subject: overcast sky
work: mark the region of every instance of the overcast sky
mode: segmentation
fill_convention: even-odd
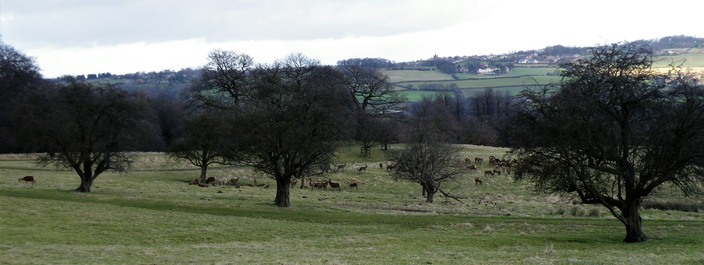
[[[499,54],[522,50],[538,49],[553,45],[590,46],[676,35],[704,37],[703,0],[656,1],[624,0],[407,0],[150,0],[0,0],[0,40],[35,59],[45,77],[108,72],[120,74],[144,71],[178,70],[189,67],[200,67],[206,63],[208,52],[216,48],[249,54],[259,63],[270,63],[297,51],[326,64],[334,64],[340,59],[371,57],[380,57],[399,62],[430,58],[436,54],[440,56]]]

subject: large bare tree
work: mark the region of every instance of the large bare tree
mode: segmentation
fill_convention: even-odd
[[[329,167],[346,123],[344,115],[347,97],[343,94],[344,90],[333,81],[337,79],[339,73],[330,67],[319,66],[314,64],[297,64],[295,58],[290,57],[286,61],[272,66],[260,67],[252,71],[253,84],[256,88],[241,108],[244,128],[251,146],[249,151],[250,163],[257,169],[276,179],[277,186],[274,204],[281,207],[290,207],[290,180],[295,177],[300,178],[321,173]]]
[[[372,148],[376,142],[372,133],[367,133],[368,127],[377,124],[373,119],[383,117],[389,117],[389,115],[400,110],[402,103],[406,102],[405,98],[394,90],[387,77],[376,69],[357,66],[346,66],[340,68],[344,78],[342,82],[352,102],[352,112],[356,118],[355,135],[355,140],[360,141],[362,145],[362,155],[369,155],[371,146]]]
[[[54,165],[72,169],[79,175],[81,182],[76,191],[83,192],[90,192],[94,180],[101,174],[107,171],[125,172],[133,162],[128,152],[133,149],[134,137],[138,135],[140,120],[146,109],[145,99],[109,85],[82,83],[70,78],[66,84],[60,85],[58,89],[49,94],[46,104],[51,106],[51,110],[43,114],[42,123],[37,125],[43,146],[48,149],[48,153],[40,156],[37,162],[42,165],[54,164]]]
[[[626,227],[625,242],[641,242],[647,238],[642,229],[641,202],[656,188],[664,184],[676,186],[687,194],[701,194],[704,181],[704,118],[704,87],[694,79],[677,71],[666,74],[652,68],[652,51],[648,47],[627,43],[595,48],[591,56],[563,65],[562,81],[555,86],[550,85],[541,89],[524,92],[525,108],[514,122],[515,148],[519,158],[519,177],[530,179],[541,191],[577,193],[583,203],[603,205]]]

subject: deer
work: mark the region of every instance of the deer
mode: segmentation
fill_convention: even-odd
[[[341,191],[340,184],[335,182],[332,182],[329,178],[327,183],[328,183],[332,189],[338,189],[338,191]]]
[[[365,163],[365,166],[361,167],[360,166],[357,170],[358,173],[361,173],[363,170],[366,174],[367,167],[368,169],[368,164]]]
[[[498,167],[494,169],[493,172],[495,174],[501,175],[501,171]]]
[[[487,175],[492,175],[493,176],[494,175],[494,171],[488,170],[489,171],[484,171],[484,175],[486,176]]]
[[[33,176],[26,176],[18,179],[18,182],[23,181],[25,181],[25,184],[29,184],[27,183],[31,182],[33,187],[34,186],[36,185],[36,178]]]
[[[387,166],[386,170],[389,171],[393,171],[396,166],[396,164],[387,164]]]
[[[342,164],[340,165],[336,165],[338,173],[339,172],[341,172],[345,170],[346,164]]]
[[[206,184],[211,185],[209,184],[214,184],[216,181],[215,177],[208,177],[206,180]]]
[[[483,183],[481,177],[478,176],[474,178],[475,182],[475,185],[483,185]]]
[[[356,191],[358,188],[358,183],[354,182],[350,183],[349,186],[350,188],[354,188]]]

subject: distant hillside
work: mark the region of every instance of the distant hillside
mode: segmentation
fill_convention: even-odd
[[[388,76],[396,89],[407,95],[413,102],[427,95],[432,95],[439,92],[462,92],[466,97],[490,88],[500,93],[514,94],[528,86],[546,84],[558,78],[555,72],[559,64],[589,54],[590,47],[571,47],[556,45],[537,50],[518,51],[510,54],[440,57],[436,55],[431,58],[405,62],[395,62],[382,58],[354,58],[337,61],[337,66],[347,66],[354,65],[378,69]],[[94,82],[108,82],[127,89],[145,91],[150,94],[166,94],[176,95],[193,80],[199,77],[198,69],[183,69],[178,71],[165,70],[160,72],[140,72],[122,75],[115,75],[108,73],[79,75],[76,78]],[[656,53],[655,67],[666,69],[672,63],[683,63],[688,70],[704,73],[704,38],[684,36],[670,36],[652,40],[640,40],[635,42],[651,45]]]

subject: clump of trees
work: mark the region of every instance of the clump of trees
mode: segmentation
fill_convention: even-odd
[[[661,185],[668,184],[679,188],[686,194],[702,194],[704,179],[704,120],[704,86],[691,76],[681,73],[676,67],[666,74],[652,68],[652,51],[649,47],[629,43],[595,48],[592,55],[564,65],[560,83],[522,92],[523,103],[520,113],[515,116],[513,151],[518,156],[520,176],[536,184],[536,189],[548,192],[566,192],[578,194],[584,204],[602,204],[626,227],[625,242],[640,242],[648,239],[643,231],[640,210],[642,201]]]

